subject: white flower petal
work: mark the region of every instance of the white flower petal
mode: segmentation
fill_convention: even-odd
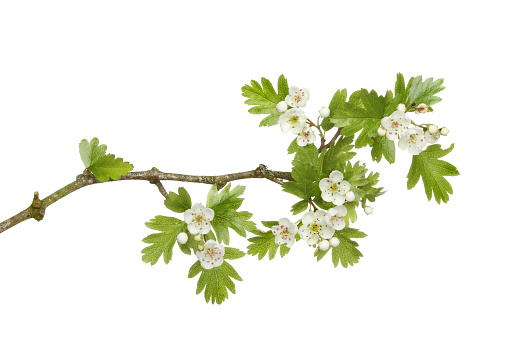
[[[321,226],[320,230],[319,228],[319,233],[322,238],[324,239],[328,239],[332,237],[335,231],[335,230],[333,227],[329,226]]]
[[[344,177],[342,172],[336,170],[332,172],[331,172],[329,177],[332,182],[337,183],[343,180]]]
[[[302,220],[301,220],[304,225],[308,225],[313,223],[315,221],[316,217],[314,212],[308,212],[303,215]]]
[[[313,245],[317,243],[319,239],[319,236],[316,234],[312,234],[314,235],[311,235],[309,239],[306,240],[309,245]]]
[[[337,193],[334,197],[332,201],[331,202],[336,205],[340,205],[344,204],[345,200],[345,196],[341,194]]]

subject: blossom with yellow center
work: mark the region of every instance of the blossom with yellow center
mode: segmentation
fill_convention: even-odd
[[[285,101],[288,105],[295,108],[298,107],[305,107],[308,100],[310,96],[309,90],[305,88],[299,88],[295,86],[293,86],[289,88],[289,94],[286,96]]]
[[[411,122],[402,111],[397,110],[389,116],[385,117],[381,120],[381,124],[386,131],[386,137],[390,140],[397,140],[400,136],[404,135]]]
[[[291,130],[295,134],[299,134],[303,130],[306,125],[307,118],[302,109],[292,109],[280,115],[278,122],[280,126],[282,131],[285,133]]]
[[[337,205],[342,205],[346,201],[345,194],[350,190],[351,186],[349,182],[343,180],[344,177],[342,172],[336,170],[330,173],[329,178],[325,178],[320,181],[319,186],[322,193],[321,196],[324,201],[331,202]]]
[[[223,246],[212,240],[208,240],[205,244],[202,251],[196,251],[196,255],[201,265],[205,269],[210,269],[222,265],[224,257],[225,250],[224,246]]]
[[[295,235],[297,234],[298,230],[297,226],[288,219],[286,218],[280,218],[276,226],[272,226],[272,232],[275,236],[275,243],[279,244],[279,245],[283,244],[290,248],[294,244],[295,240]]]
[[[210,231],[211,227],[211,222],[214,217],[214,212],[211,208],[206,208],[200,203],[196,203],[198,204],[193,205],[191,209],[184,211],[184,220],[187,224],[188,231],[192,234],[206,234]]]
[[[302,225],[299,229],[299,233],[302,239],[305,239],[309,245],[313,245],[317,243],[320,239],[329,239],[334,235],[335,229],[325,220],[326,212],[322,210],[319,210],[315,212],[308,212],[303,215],[302,220]]]

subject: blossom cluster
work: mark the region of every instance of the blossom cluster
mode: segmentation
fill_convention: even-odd
[[[321,196],[324,201],[331,202],[336,206],[325,211],[323,210],[310,211],[304,214],[300,223],[300,227],[286,218],[281,218],[272,229],[277,244],[283,244],[288,247],[292,247],[295,241],[295,235],[299,234],[301,238],[306,240],[309,245],[313,245],[318,244],[320,250],[326,250],[330,247],[336,247],[340,244],[340,240],[335,236],[335,232],[343,229],[347,226],[344,218],[347,214],[347,208],[342,204],[355,200],[355,194],[351,189],[351,184],[345,180],[342,172],[336,170],[330,173],[329,177],[321,180],[319,185],[321,192]],[[372,214],[372,207],[368,206],[364,210],[368,214]]]
[[[222,265],[226,248],[213,240],[209,240],[203,243],[204,239],[203,235],[209,233],[211,229],[211,222],[215,215],[213,210],[204,206],[199,202],[184,212],[184,220],[187,225],[187,231],[191,234],[195,235],[194,240],[198,242],[196,255],[201,265],[204,269],[210,269]],[[188,236],[186,232],[182,232],[177,235],[177,240],[179,244],[186,244],[188,240]]]
[[[418,155],[423,149],[427,143],[431,144],[437,142],[441,135],[447,136],[449,130],[445,127],[439,129],[435,124],[430,124],[422,130],[422,128],[409,128],[412,122],[405,114],[406,112],[406,108],[404,104],[399,104],[396,111],[389,116],[383,118],[377,131],[379,136],[385,136],[390,140],[399,140],[398,145],[401,150],[407,150],[414,155]],[[427,104],[420,103],[415,110],[415,113],[419,114],[426,113],[428,110]]]
[[[309,90],[305,88],[299,88],[295,86],[289,87],[289,92],[284,101],[279,102],[276,106],[276,108],[281,114],[278,121],[282,131],[286,133],[290,131],[297,136],[296,140],[298,145],[302,147],[315,142],[316,138],[316,134],[307,124],[307,117],[301,108],[305,107],[310,96]],[[323,107],[319,111],[320,116],[324,118],[329,116],[330,111],[327,107]]]

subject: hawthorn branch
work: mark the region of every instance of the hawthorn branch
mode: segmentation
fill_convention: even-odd
[[[290,181],[294,180],[291,176],[291,172],[273,171],[268,169],[266,165],[260,164],[256,169],[249,171],[235,173],[216,176],[200,176],[161,172],[155,167],[147,171],[132,172],[127,175],[123,176],[118,180],[110,180],[107,182],[126,180],[145,180],[157,186],[162,195],[167,198],[168,194],[161,182],[165,180],[210,184],[217,184],[218,189],[222,188],[229,182],[237,180],[256,178],[267,179],[281,185],[284,180]],[[43,199],[39,199],[39,193],[35,191],[32,203],[29,207],[10,218],[0,223],[0,233],[1,233],[23,221],[33,218],[38,221],[42,220],[45,214],[46,208],[62,198],[79,189],[86,186],[102,183],[93,176],[91,172],[85,170],[76,180]]]

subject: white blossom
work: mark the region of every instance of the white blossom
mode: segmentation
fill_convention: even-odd
[[[316,139],[316,136],[313,130],[308,127],[304,127],[300,133],[298,135],[297,140],[297,144],[300,146],[305,146],[310,143],[314,143]]]
[[[275,236],[275,243],[279,244],[279,245],[283,244],[290,248],[295,242],[295,235],[297,234],[298,230],[297,226],[288,219],[286,218],[280,218],[276,226],[272,226],[272,232]]]
[[[329,116],[330,114],[330,109],[327,107],[322,107],[319,111],[320,116],[323,118],[325,118]]]
[[[179,244],[186,244],[188,240],[188,235],[184,232],[182,232],[177,235],[177,240]]]
[[[196,255],[201,265],[205,269],[210,269],[222,265],[224,257],[225,250],[224,246],[221,245],[212,240],[208,240],[204,245],[202,251],[197,251]]]
[[[332,237],[329,241],[329,242],[332,247],[336,247],[340,244],[340,240],[336,237]]]
[[[330,245],[329,241],[327,240],[321,240],[323,241],[319,242],[319,246],[318,244],[320,250],[325,251],[329,249]]]
[[[438,127],[436,125],[432,124],[431,123],[428,127],[428,129],[429,133],[434,134],[438,133]]]
[[[303,129],[305,127],[307,118],[303,110],[299,109],[291,109],[280,116],[278,122],[280,126],[282,131],[285,133],[291,130],[295,134],[299,134]]]
[[[184,211],[184,220],[187,224],[188,231],[192,234],[207,234],[210,230],[211,226],[211,222],[214,217],[214,212],[211,208],[206,208],[200,203],[196,203],[198,204],[193,205],[191,209]]]
[[[322,192],[321,196],[324,201],[331,202],[337,205],[341,205],[346,201],[345,194],[350,190],[351,184],[343,179],[343,174],[339,171],[334,171],[330,173],[329,178],[325,178],[320,181],[319,187]]]
[[[417,114],[425,113],[428,112],[428,106],[424,103],[422,103],[418,105],[415,112]]]
[[[295,108],[296,107],[305,107],[308,100],[310,96],[309,90],[305,88],[301,88],[301,89],[295,86],[293,86],[289,88],[289,94],[286,96],[285,101],[288,105]]]
[[[329,239],[334,235],[335,229],[330,225],[326,222],[325,218],[326,212],[322,210],[319,210],[315,212],[308,212],[303,215],[302,220],[302,225],[299,229],[299,233],[302,238],[306,240],[309,245],[313,245],[317,243],[320,239]]]
[[[345,206],[341,205],[329,209],[325,217],[325,219],[328,223],[332,225],[335,230],[340,230],[344,228],[345,228],[346,224],[344,220],[344,216],[347,214],[347,210]]]
[[[282,102],[279,102],[276,106],[277,111],[281,113],[282,113],[286,111],[287,111],[288,107],[287,103],[284,101],[280,101]]]
[[[449,132],[448,128],[444,127],[439,130],[439,131],[441,135],[446,136],[447,136]]]
[[[411,121],[405,114],[399,111],[396,111],[389,116],[385,117],[381,120],[382,126],[387,130],[386,137],[390,140],[396,140],[400,136],[406,132],[409,125],[410,125]]]
[[[426,144],[426,141],[422,130],[418,128],[407,129],[409,130],[406,133],[402,135],[399,141],[398,145],[401,150],[405,150],[407,149],[410,153],[414,155],[418,155]]]
[[[345,197],[346,201],[350,202],[354,200],[355,200],[356,197],[353,191],[348,191],[345,195]]]
[[[397,112],[398,111],[402,113],[405,113],[406,112],[406,108],[404,104],[400,103],[402,104],[398,104],[397,108]]]
[[[440,133],[438,132],[434,134],[431,134],[429,130],[428,130],[424,133],[424,137],[426,141],[427,142],[431,144],[432,144],[438,141],[440,137]]]
[[[386,135],[387,131],[382,125],[380,125],[377,130],[378,135],[381,136],[381,137]]]

